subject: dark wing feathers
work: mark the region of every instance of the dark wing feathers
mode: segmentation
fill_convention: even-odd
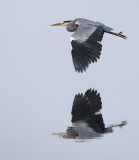
[[[96,115],[92,118],[86,121],[86,122],[88,125],[90,127],[95,131],[98,133],[104,133],[105,129],[105,125],[103,121],[102,114],[98,114]]]
[[[97,91],[92,90],[90,89],[89,91],[88,89],[84,95],[82,94],[75,95],[75,97],[73,103],[72,110],[71,115],[72,113],[72,120],[70,121],[75,122],[79,120],[85,120],[86,118],[94,116],[95,113],[99,111],[102,107],[101,99],[99,94],[97,94]]]
[[[72,52],[72,57],[75,69],[77,71],[83,72],[83,69],[85,72],[85,70],[89,65],[90,64],[92,59],[92,55],[90,54],[89,53],[87,49],[89,48],[81,46],[78,42],[74,41],[71,42],[71,43],[73,47]],[[79,69],[80,67],[80,71]]]
[[[102,110],[102,105],[101,98],[99,92],[97,95],[97,91],[93,90],[89,89],[91,90],[87,90],[85,94],[88,98],[91,103],[91,105],[94,107],[92,107],[94,112],[96,113],[97,111],[98,113],[101,108]]]
[[[89,89],[90,90],[87,90],[85,94],[79,94],[75,95],[75,98],[73,103],[72,110],[71,112],[72,116],[71,122],[74,123],[80,123],[82,121],[84,122],[95,131],[99,133],[100,133],[104,132],[105,126],[103,122],[103,119],[101,114],[97,114],[102,107],[102,104],[100,95],[97,91]]]
[[[103,121],[102,114],[99,114],[95,116],[95,118],[98,124],[99,124],[101,128],[105,129],[105,125]]]
[[[76,71],[81,72],[85,71],[88,67],[91,62],[97,62],[97,59],[99,59],[101,54],[102,46],[98,41],[101,41],[103,37],[104,32],[103,30],[103,26],[99,26],[89,25],[81,23],[80,22],[78,28],[76,31],[71,37],[72,52],[71,50],[72,55],[73,63]]]
[[[70,121],[75,122],[79,120],[82,120],[89,115],[89,117],[91,113],[90,112],[90,104],[91,106],[90,102],[89,102],[87,97],[82,95],[83,94],[78,94],[77,96],[76,94],[73,104],[73,106],[71,114],[72,114],[72,120]]]

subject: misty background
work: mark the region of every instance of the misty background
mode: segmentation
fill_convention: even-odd
[[[0,2],[0,160],[31,160],[43,160],[45,159],[52,160],[56,159],[65,160],[97,159],[95,160],[109,159],[118,160],[116,159],[139,160],[139,154],[138,150],[139,146],[139,128],[138,126],[139,118],[138,114],[139,110],[139,84],[139,74],[138,70],[139,66],[138,40],[139,34],[139,8],[139,0],[134,0],[130,1],[124,0],[110,1],[112,0],[82,0],[78,1],[72,0],[68,1],[62,0],[55,1],[49,0],[6,0]],[[75,94],[79,93],[83,93],[90,88],[97,90],[102,99],[102,111],[104,122],[106,125],[118,123],[127,119],[127,125],[121,129],[119,128],[114,128],[114,133],[105,135],[100,139],[93,140],[83,143],[77,143],[73,140],[66,140],[50,134],[53,132],[64,132],[70,124],[71,116],[71,110]],[[71,55],[70,37],[72,33],[66,31],[65,27],[52,27],[49,25],[67,20],[73,20],[76,18],[85,18],[91,20],[100,22],[114,29],[114,32],[118,32],[123,31],[123,34],[127,36],[127,40],[105,33],[102,42],[102,49],[101,56],[97,63],[92,63],[84,73],[80,73],[75,72]]]

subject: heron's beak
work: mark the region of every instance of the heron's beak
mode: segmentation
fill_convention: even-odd
[[[62,26],[67,26],[67,23],[62,23],[64,22],[60,23],[53,24],[50,26],[59,26],[64,27]]]

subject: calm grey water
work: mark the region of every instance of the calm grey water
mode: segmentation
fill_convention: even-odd
[[[31,160],[42,160],[47,159],[52,160],[57,159],[64,160],[95,159],[99,160],[104,159],[111,159],[115,160],[119,159],[134,160],[139,160],[139,154],[138,150],[139,146],[139,134],[138,121],[139,103],[138,99],[139,91],[139,74],[138,70],[139,66],[138,60],[139,56],[138,50],[139,24],[138,20],[139,14],[138,8],[139,4],[137,0],[128,1],[124,0],[119,0],[115,1],[107,0],[103,1],[99,0],[64,1],[36,0],[26,0],[14,1],[6,0],[0,2],[0,97],[0,160]],[[77,143],[73,140],[62,139],[50,133],[65,131],[70,124],[71,116],[70,114],[75,94],[79,93],[83,93],[90,88],[94,88],[101,94],[103,108],[101,112],[106,125],[118,123],[123,120],[127,120],[128,124],[122,128],[115,128],[114,133],[105,135],[101,138],[92,140],[85,143]],[[102,54],[97,63],[91,64],[88,70],[84,73],[80,74],[76,73],[73,66],[70,48],[70,37],[71,33],[68,33],[64,27],[50,27],[51,24],[80,17],[101,22],[110,27],[114,28],[115,33],[122,31],[128,37],[127,41],[111,35],[105,34],[102,43],[103,47]]]

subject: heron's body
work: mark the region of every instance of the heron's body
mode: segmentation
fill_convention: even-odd
[[[103,37],[103,35],[105,32],[111,34],[121,37],[125,39],[126,39],[126,36],[122,35],[122,32],[118,33],[111,32],[113,29],[99,22],[96,22],[81,18],[78,18],[72,21],[64,21],[61,23],[55,24],[51,26],[66,26],[67,31],[71,32],[75,32],[71,35],[71,40],[72,52],[71,50],[73,62],[75,70],[79,72],[82,72],[86,70],[91,62],[97,62],[97,59],[99,59],[101,54],[102,47],[101,43],[100,43]]]
[[[67,26],[67,28],[66,26],[67,31],[71,32],[75,32],[78,28],[78,26],[80,23],[83,27],[83,24],[86,28],[87,26],[86,30],[88,27],[89,29],[94,27],[92,26],[100,27],[98,26],[102,26],[104,30],[109,31],[114,30],[112,28],[108,27],[103,24],[99,22],[91,21],[86,19],[80,18],[75,19],[74,21],[70,21]]]
[[[94,90],[89,89],[91,90],[87,90],[85,94],[77,94],[74,99],[71,113],[72,115],[71,123],[72,123],[71,127],[68,127],[66,133],[54,133],[54,135],[58,135],[61,137],[71,139],[92,139],[100,137],[105,133],[109,133],[113,131],[112,127],[121,127],[121,126],[126,124],[126,122],[124,121],[120,124],[114,125],[108,126],[110,127],[105,127],[105,125],[103,121],[102,114],[98,112],[101,110],[102,106],[102,104],[100,94],[96,93],[98,92]]]

